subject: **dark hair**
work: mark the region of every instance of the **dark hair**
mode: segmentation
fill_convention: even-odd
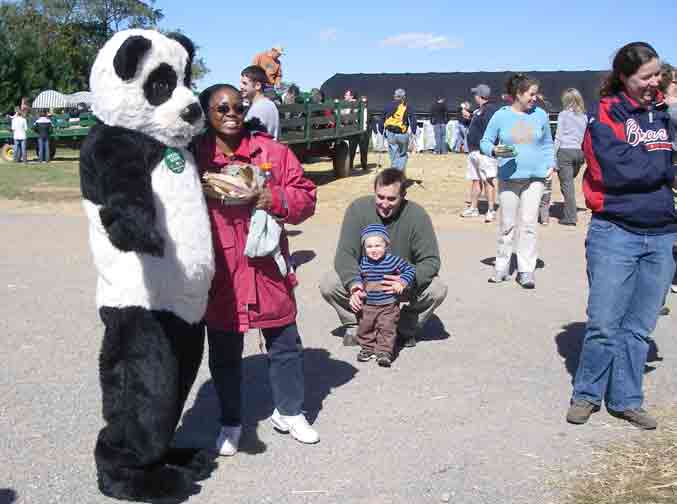
[[[249,79],[254,83],[260,83],[262,88],[268,83],[268,79],[264,69],[259,66],[255,65],[251,65],[242,70],[241,75]]]
[[[540,86],[539,81],[530,77],[526,74],[522,73],[518,73],[511,76],[506,83],[506,91],[513,99],[529,90],[530,87],[535,85]]]
[[[324,94],[320,89],[314,88],[311,91],[310,101],[317,104],[320,103],[324,102]]]
[[[209,103],[213,94],[217,91],[223,89],[227,89],[231,91],[240,96],[240,91],[236,88],[229,84],[219,83],[211,86],[202,91],[199,96],[199,101],[205,115],[208,116],[209,110]]]
[[[620,77],[621,75],[628,77],[634,74],[643,65],[653,59],[657,59],[658,55],[653,47],[647,43],[643,42],[632,42],[620,48],[616,53],[613,60],[611,73],[605,79],[601,86],[600,93],[601,97],[614,95],[622,91],[624,87]]]
[[[295,84],[291,84],[288,89],[287,91],[298,96],[300,95],[300,91],[299,87]]]
[[[661,66],[661,78],[659,88],[662,93],[666,93],[668,88],[674,79],[674,74],[676,71],[675,67],[665,62]]]
[[[404,196],[406,189],[406,177],[403,171],[393,168],[389,168],[380,172],[374,179],[374,190],[376,190],[378,186],[389,186],[399,182],[400,185],[400,195]]]

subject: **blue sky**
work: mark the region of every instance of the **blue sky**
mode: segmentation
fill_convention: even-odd
[[[241,69],[250,64],[253,55],[280,42],[287,52],[282,58],[284,80],[295,82],[303,89],[318,87],[335,73],[364,73],[535,70],[600,70],[609,68],[614,51],[625,43],[636,40],[649,41],[664,59],[677,64],[677,44],[674,39],[674,23],[677,18],[676,1],[580,0],[556,1],[538,0],[497,1],[447,0],[414,1],[344,0],[331,9],[326,2],[295,0],[244,2],[214,1],[158,0],[155,5],[166,14],[160,27],[181,30],[195,41],[211,72],[197,84],[201,89],[216,82],[238,83]]]

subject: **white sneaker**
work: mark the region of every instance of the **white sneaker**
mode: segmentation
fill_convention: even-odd
[[[307,420],[303,414],[292,416],[281,415],[277,409],[275,409],[271,417],[271,421],[274,427],[281,432],[288,433],[297,440],[305,444],[313,444],[319,442],[319,435],[307,421]]]
[[[215,444],[217,452],[222,456],[232,456],[237,453],[242,431],[242,426],[222,426],[218,437]]]
[[[479,214],[479,210],[476,208],[468,207],[461,212],[460,216],[463,217],[477,217],[481,214]]]
[[[674,284],[671,285],[671,290],[673,293],[677,293],[677,284],[672,283]]]
[[[494,221],[495,215],[495,211],[491,210],[488,210],[485,216],[485,222],[488,223]]]

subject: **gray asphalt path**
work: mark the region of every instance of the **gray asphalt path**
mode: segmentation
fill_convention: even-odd
[[[494,234],[481,224],[438,230],[443,256],[443,278],[450,284],[449,297],[426,330],[426,341],[403,351],[390,370],[355,362],[355,348],[345,348],[333,333],[338,324],[332,309],[322,301],[317,287],[321,275],[331,266],[339,225],[312,222],[293,229],[292,247],[300,261],[299,323],[306,348],[307,410],[322,437],[320,445],[304,446],[272,430],[268,418],[272,410],[264,357],[258,352],[255,335],[248,339],[245,364],[245,430],[241,454],[221,460],[218,468],[189,502],[202,503],[459,503],[558,502],[558,492],[545,482],[576,470],[586,463],[595,443],[651,433],[641,433],[600,411],[585,427],[574,427],[563,422],[585,319],[586,286],[583,250],[584,230],[553,227],[541,230],[541,257],[545,266],[537,271],[537,290],[525,292],[514,283],[495,285],[487,283],[495,250]],[[79,217],[0,214],[1,243],[0,248],[0,468],[0,503],[111,503],[96,491],[92,449],[101,424],[97,361],[102,330],[94,305],[95,276],[87,245],[85,218]],[[655,333],[656,351],[646,381],[647,407],[672,403],[677,391],[675,317],[663,317]],[[205,361],[176,438],[179,444],[208,446],[217,432],[217,404]]]

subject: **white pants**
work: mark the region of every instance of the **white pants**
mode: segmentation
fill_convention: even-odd
[[[511,256],[514,250],[517,257],[518,272],[534,272],[538,256],[537,247],[537,231],[539,207],[544,188],[544,179],[529,179],[531,180],[499,181],[499,224],[497,253],[495,267],[498,272],[509,272]],[[517,246],[514,245],[516,231],[517,233]]]

